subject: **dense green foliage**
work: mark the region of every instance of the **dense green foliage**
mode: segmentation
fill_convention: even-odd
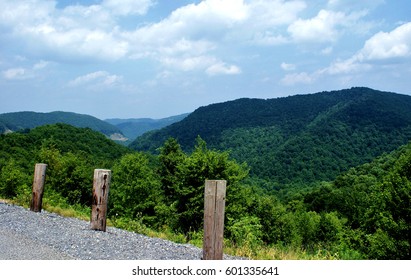
[[[309,120],[310,113],[303,113],[307,108],[294,99],[294,105],[301,116],[290,121],[295,128],[283,129],[289,124],[231,128],[222,132],[220,139],[226,139],[233,147],[230,152],[216,149],[198,135],[192,147],[184,149],[179,140],[169,137],[158,148],[157,153],[136,152],[117,144],[91,129],[77,128],[63,124],[48,125],[16,133],[0,135],[0,197],[27,203],[31,196],[32,173],[36,162],[48,163],[44,203],[81,207],[89,206],[94,168],[110,168],[113,172],[109,198],[109,219],[113,224],[143,232],[148,228],[177,234],[185,240],[198,244],[202,237],[204,197],[204,180],[209,179],[227,179],[225,226],[225,243],[249,249],[242,255],[254,257],[265,248],[273,248],[277,250],[301,252],[318,258],[357,259],[411,259],[411,143],[407,135],[409,126],[407,97],[374,92],[371,99],[366,89],[358,89],[362,98],[352,98],[352,102],[336,104]],[[288,163],[286,173],[296,177],[288,180],[269,174],[257,178],[258,172],[268,172],[265,164],[269,161],[270,166],[281,169],[277,162]],[[233,159],[251,153],[253,158],[240,161]],[[322,104],[313,102],[311,109],[319,111]],[[279,106],[287,119],[287,106]],[[397,149],[389,153],[383,153],[395,144]],[[255,171],[249,176],[252,166],[259,166],[259,170]],[[336,91],[340,101],[346,93]],[[335,178],[328,181],[331,167]],[[271,154],[278,146],[283,147]],[[309,100],[309,96],[300,97]],[[400,147],[403,142],[409,143]]]
[[[118,145],[99,133],[87,128],[77,128],[64,124],[54,124],[35,128],[18,133],[12,133],[5,135],[0,135],[0,167],[2,180],[0,190],[0,195],[10,198],[16,195],[19,187],[25,187],[24,191],[30,193],[32,175],[35,163],[41,162],[48,164],[47,171],[47,177],[48,191],[58,194],[69,203],[90,205],[90,186],[94,168],[111,168],[115,160],[128,152],[127,148]]]
[[[411,143],[388,155],[383,156],[370,163],[351,170],[337,178],[332,184],[324,186],[306,195],[305,202],[309,208],[316,212],[331,211],[337,211],[347,219],[347,225],[353,230],[350,238],[352,245],[359,248],[363,253],[372,258],[411,259],[411,253]]]
[[[150,132],[138,138],[129,146],[134,149],[155,152],[169,136],[178,139],[184,151],[190,151],[197,136],[201,136],[211,148],[230,151],[230,156],[240,162],[247,162],[252,177],[266,181],[265,186],[270,189],[282,188],[287,184],[305,184],[325,180],[332,180],[341,173],[352,167],[368,162],[385,152],[389,152],[406,143],[411,139],[411,96],[377,91],[366,88],[353,88],[345,90],[264,100],[258,99],[243,99],[201,107],[182,121],[160,130]]]
[[[96,131],[98,131],[108,136],[117,133],[121,134],[121,131],[117,127],[89,115],[79,114],[68,112],[61,112],[59,111],[47,113],[27,112],[3,113],[5,114],[0,114],[0,133],[3,133],[8,130],[15,131],[34,128],[40,126],[50,124],[63,123],[82,128],[90,128]]]

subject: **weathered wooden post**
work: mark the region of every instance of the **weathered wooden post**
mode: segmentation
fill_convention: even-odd
[[[38,163],[35,166],[34,176],[32,188],[32,197],[30,205],[30,210],[36,212],[41,212],[42,208],[42,201],[44,189],[45,180],[47,165],[48,164]]]
[[[106,231],[106,224],[107,208],[108,196],[111,179],[111,170],[101,169],[94,169],[93,190],[92,200],[91,223],[91,229],[95,230]]]
[[[205,183],[204,210],[204,229],[203,252],[203,260],[221,260],[223,257],[223,246],[224,224],[225,201],[226,191],[226,180],[206,180]]]

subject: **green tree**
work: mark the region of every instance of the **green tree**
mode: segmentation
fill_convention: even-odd
[[[17,165],[14,159],[10,159],[0,170],[0,196],[7,198],[12,198],[17,195],[17,191],[20,186],[28,183],[28,178],[25,174],[23,170]]]
[[[74,204],[91,205],[91,192],[92,184],[93,168],[89,162],[87,155],[83,153],[73,154],[75,153],[69,152],[62,154],[57,148],[43,146],[39,153],[39,160],[42,162],[47,164],[46,181],[46,188],[50,187],[52,191],[56,192],[66,199],[69,204]]]
[[[119,162],[114,165],[109,200],[110,205],[109,210],[111,216],[115,215],[123,216],[134,219],[137,218],[142,218],[143,222],[152,225],[156,225],[156,206],[162,204],[163,196],[161,189],[161,182],[159,177],[154,171],[150,163],[148,155],[137,151],[136,153],[128,154],[122,157]]]
[[[192,154],[179,164],[177,174],[178,181],[174,185],[176,195],[175,206],[177,212],[179,227],[183,232],[196,231],[200,230],[203,220],[204,196],[204,184],[206,179],[227,180],[227,192],[241,180],[247,176],[248,172],[245,165],[241,165],[230,159],[228,152],[221,152],[207,149],[205,141],[198,137],[196,146]]]
[[[161,178],[161,182],[162,188],[164,192],[165,197],[168,203],[172,203],[175,199],[176,194],[176,190],[175,186],[180,178],[178,172],[179,167],[183,164],[187,157],[185,153],[182,150],[177,140],[173,138],[169,138],[160,149],[159,160],[159,170],[158,172]]]

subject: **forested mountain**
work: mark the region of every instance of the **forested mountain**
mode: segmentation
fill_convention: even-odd
[[[17,112],[0,114],[0,133],[29,129],[48,124],[63,123],[72,125],[76,127],[86,128],[87,127],[104,134],[109,137],[120,138],[121,140],[122,132],[118,128],[93,116],[68,112],[57,111],[48,113],[41,113],[27,111],[23,112]]]
[[[201,107],[181,121],[157,131],[149,132],[136,139],[130,146],[134,149],[154,152],[170,137],[176,138],[186,152],[193,147],[197,135],[205,140],[210,148],[230,151],[230,155],[239,162],[245,162],[249,165],[251,175],[270,182],[270,188],[276,188],[281,185],[293,183],[307,183],[323,180],[332,180],[340,173],[352,167],[368,162],[385,152],[389,152],[406,143],[411,139],[411,96],[379,91],[361,87],[337,91],[301,95],[272,99],[242,99]]]
[[[54,186],[54,191],[60,192],[70,203],[80,203],[85,204],[90,203],[90,186],[92,182],[92,176],[94,168],[111,168],[116,159],[131,151],[127,148],[114,142],[100,133],[87,128],[78,128],[65,124],[60,123],[51,125],[42,126],[29,130],[0,135],[0,182],[0,196],[12,197],[24,189],[30,192],[31,181],[35,163],[41,162],[48,164],[48,176],[50,184]]]
[[[123,133],[126,137],[133,140],[137,137],[145,133],[145,132],[162,128],[172,124],[173,123],[180,121],[185,118],[189,114],[183,114],[160,119],[142,118],[120,119],[116,118],[112,119],[105,119],[105,121],[118,127]]]
[[[332,183],[326,183],[305,195],[304,202],[308,210],[318,213],[337,213],[347,221],[346,225],[351,229],[350,240],[349,244],[374,259],[411,259],[411,170],[411,142],[388,154],[386,154],[368,163],[351,169],[347,172],[340,175]]]

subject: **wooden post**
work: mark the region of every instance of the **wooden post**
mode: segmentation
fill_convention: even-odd
[[[36,212],[41,212],[42,208],[42,201],[44,189],[45,180],[47,165],[48,164],[38,163],[35,166],[34,176],[32,188],[32,197],[30,205],[30,210]]]
[[[206,180],[205,185],[204,210],[204,229],[203,252],[203,260],[222,260],[223,256],[223,247],[224,225],[225,200],[226,192],[226,180]]]
[[[106,224],[107,208],[108,196],[111,179],[111,170],[101,169],[94,169],[93,190],[92,200],[91,223],[91,229],[95,230],[106,231]]]

